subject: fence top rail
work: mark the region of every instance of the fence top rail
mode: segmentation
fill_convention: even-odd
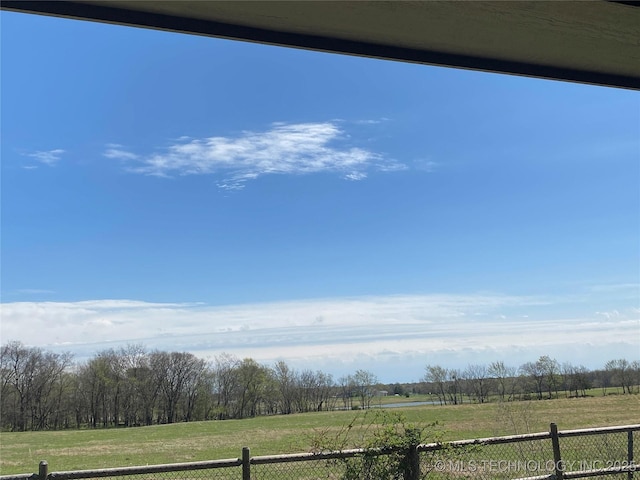
[[[521,442],[535,440],[543,440],[551,437],[551,432],[539,432],[535,433],[506,436],[492,437],[454,441],[442,443],[434,443],[422,444],[417,447],[421,451],[429,451],[442,449],[444,446],[457,447],[461,447],[473,445],[485,445],[509,443]],[[640,431],[640,423],[632,425],[590,428],[582,429],[558,431],[558,437],[593,435],[611,433],[618,433],[632,431]]]
[[[474,445],[486,445],[521,442],[535,440],[542,440],[550,438],[551,434],[548,432],[540,432],[536,433],[496,437],[489,437],[483,438],[436,443],[421,444],[417,447],[419,451],[426,451],[439,450],[445,447],[462,447]]]
[[[0,480],[28,480],[33,478],[36,479],[38,478],[37,474],[15,474],[13,475],[8,475],[0,476]]]
[[[167,464],[159,465],[137,466],[115,468],[88,470],[52,472],[48,476],[53,480],[66,480],[84,478],[94,478],[142,474],[172,472],[181,471],[211,469],[239,466],[243,463],[239,458],[208,461]],[[1,480],[10,480],[3,477]]]
[[[640,431],[640,424],[636,424],[632,425],[619,426],[607,427],[602,427],[570,430],[566,430],[558,431],[558,437],[578,436],[593,435],[611,433],[619,433],[633,431]]]

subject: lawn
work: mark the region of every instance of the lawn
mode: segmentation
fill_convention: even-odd
[[[4,475],[18,473],[31,473],[37,471],[39,460],[47,460],[51,471],[58,471],[208,460],[240,457],[242,446],[250,446],[252,455],[261,455],[310,451],[311,437],[322,430],[338,431],[359,413],[352,411],[337,411],[235,420],[185,423],[135,428],[34,432],[0,433],[0,473]],[[428,424],[437,421],[445,431],[445,440],[453,440],[542,431],[548,431],[550,421],[557,423],[560,429],[568,429],[633,424],[640,422],[640,395],[613,395],[611,396],[509,403],[504,406],[497,404],[445,406],[429,405],[392,409],[405,414],[409,422]]]

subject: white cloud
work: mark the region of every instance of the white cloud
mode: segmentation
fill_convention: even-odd
[[[353,172],[346,174],[344,177],[345,179],[350,180],[356,181],[364,179],[367,176],[365,172]]]
[[[46,289],[29,288],[25,288],[23,289],[19,289],[12,291],[8,292],[11,294],[26,295],[28,295],[52,294],[56,292],[54,290]]]
[[[139,159],[138,155],[128,151],[124,150],[122,145],[116,144],[108,144],[107,149],[103,154],[106,158],[113,159],[129,161]]]
[[[38,151],[31,153],[24,154],[27,156],[35,159],[41,163],[50,166],[54,166],[60,159],[62,154],[65,153],[65,150],[59,149],[55,149],[47,151]]]
[[[390,121],[390,119],[385,117],[382,117],[378,119],[371,119],[357,120],[353,123],[363,125],[375,125]]]
[[[402,169],[403,165],[395,161],[386,160],[382,155],[363,148],[348,145],[346,133],[338,127],[336,122],[289,124],[276,122],[269,130],[262,132],[246,131],[235,137],[218,136],[196,139],[188,137],[182,137],[158,153],[146,155],[139,155],[112,144],[104,153],[106,157],[130,161],[128,171],[148,175],[161,176],[222,174],[226,177],[217,184],[221,189],[242,189],[246,182],[268,174],[286,174],[295,175],[325,172],[336,173],[346,179],[357,180],[365,178],[368,170],[390,171]]]
[[[91,356],[102,349],[129,343],[141,343],[152,349],[190,351],[204,357],[226,352],[242,357],[247,356],[266,363],[284,359],[299,367],[346,370],[365,367],[381,372],[385,369],[402,368],[402,379],[417,381],[426,363],[450,362],[462,367],[467,363],[486,363],[500,358],[516,365],[544,354],[558,355],[558,361],[592,362],[636,353],[640,322],[637,312],[621,312],[615,317],[570,318],[545,314],[551,305],[549,299],[485,294],[481,295],[406,295],[332,299],[224,306],[187,303],[153,303],[130,300],[99,300],[76,302],[15,302],[2,304],[0,329],[3,341],[18,340],[26,344],[72,351],[79,356]]]
[[[596,315],[602,316],[606,318],[606,319],[619,318],[621,313],[617,310],[611,310],[613,311],[600,312],[596,312]]]

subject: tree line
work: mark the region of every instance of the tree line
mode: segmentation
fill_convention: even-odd
[[[185,352],[146,351],[140,344],[101,351],[87,361],[75,364],[69,353],[52,353],[37,347],[28,347],[19,342],[9,342],[0,349],[0,428],[18,431],[92,427],[136,426],[202,420],[227,419],[328,410],[339,408],[369,407],[377,379],[371,372],[360,370],[336,380],[329,374],[319,371],[293,369],[282,360],[272,366],[262,365],[250,358],[241,359],[223,352],[210,362]]]
[[[525,400],[564,397],[579,397],[587,395],[587,389],[600,388],[604,396],[610,388],[621,389],[623,394],[640,393],[640,362],[623,359],[616,359],[606,362],[603,369],[592,371],[581,365],[577,366],[567,362],[561,364],[556,360],[546,355],[533,362],[527,362],[517,367],[507,365],[502,361],[495,361],[487,365],[470,365],[465,369],[448,369],[438,365],[427,365],[423,381],[428,392],[434,394],[442,405],[464,403],[464,401],[482,403],[487,402],[491,396],[501,401]]]
[[[467,401],[486,402],[492,394],[505,401],[556,395],[563,389],[579,395],[596,384],[606,388],[621,387],[623,393],[637,392],[640,381],[640,366],[638,361],[611,360],[602,371],[589,372],[585,367],[573,367],[545,357],[516,369],[495,361],[490,366],[472,365],[462,371],[427,365],[422,383],[382,385],[371,371],[361,370],[334,380],[333,375],[317,370],[296,370],[281,360],[272,365],[263,365],[250,358],[240,359],[224,352],[207,361],[185,352],[147,351],[141,344],[101,351],[88,360],[76,363],[70,353],[53,353],[37,347],[28,347],[19,342],[8,342],[0,349],[0,428],[14,431],[81,428],[127,427],[190,421],[235,419],[258,416],[341,409],[369,408],[374,400],[384,394],[433,393],[443,405]]]

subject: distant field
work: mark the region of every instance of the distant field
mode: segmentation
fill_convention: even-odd
[[[0,474],[31,473],[37,471],[39,460],[47,460],[51,471],[56,471],[195,461],[240,457],[242,446],[250,446],[252,455],[305,452],[309,450],[310,440],[314,433],[328,428],[337,431],[357,415],[356,411],[337,411],[235,420],[187,423],[123,429],[7,433],[0,433]],[[568,429],[640,423],[640,395],[614,395],[610,396],[509,403],[502,407],[495,403],[480,405],[437,406],[431,405],[393,409],[394,412],[403,412],[410,422],[419,423],[439,422],[445,430],[445,440],[451,440],[542,431],[548,431],[550,421],[557,423],[560,429]],[[425,398],[389,397],[388,402],[395,400],[429,400]]]

